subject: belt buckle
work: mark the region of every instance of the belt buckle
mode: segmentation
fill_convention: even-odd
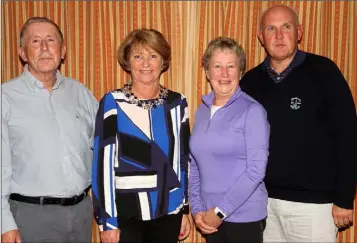
[[[62,198],[60,204],[62,206],[69,206],[69,201],[71,201],[67,199],[69,198]]]

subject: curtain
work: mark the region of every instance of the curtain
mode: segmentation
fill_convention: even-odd
[[[45,16],[55,21],[62,29],[67,47],[67,57],[60,71],[65,75],[80,80],[92,90],[95,96],[99,99],[108,91],[122,86],[130,78],[121,69],[116,59],[117,48],[127,34],[135,28],[153,28],[161,31],[168,40],[172,48],[172,58],[170,68],[162,77],[160,81],[164,86],[184,94],[188,100],[192,126],[194,112],[200,103],[202,95],[208,93],[210,89],[201,66],[201,58],[208,43],[211,39],[222,35],[234,38],[244,47],[247,54],[247,70],[260,63],[266,55],[256,36],[261,11],[275,4],[284,4],[295,8],[304,31],[299,48],[306,51],[326,56],[336,62],[346,78],[356,101],[357,84],[357,1],[351,1],[3,1],[1,23],[1,59],[1,80],[4,82],[19,75],[23,69],[18,55],[19,33],[24,22],[31,16]],[[354,226],[338,235],[338,242],[357,242],[356,225],[357,217],[355,213],[354,218]],[[204,242],[204,238],[195,230],[185,242]],[[93,242],[99,242],[97,227],[93,222]]]

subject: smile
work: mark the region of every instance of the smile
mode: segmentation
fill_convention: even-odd
[[[231,82],[231,80],[219,80],[219,84],[230,84]]]

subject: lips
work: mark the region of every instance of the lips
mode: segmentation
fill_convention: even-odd
[[[219,80],[219,84],[229,84],[232,82],[229,80]]]

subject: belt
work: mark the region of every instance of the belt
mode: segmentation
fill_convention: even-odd
[[[10,199],[13,200],[27,203],[45,205],[51,205],[70,206],[75,205],[82,201],[82,200],[86,198],[91,187],[90,186],[87,188],[79,195],[74,196],[70,198],[47,197],[36,197],[26,196],[15,193],[10,194]]]

